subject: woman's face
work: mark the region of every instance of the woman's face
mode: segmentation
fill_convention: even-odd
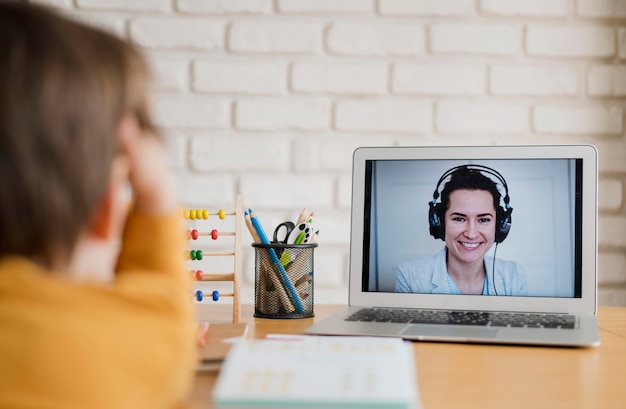
[[[451,193],[449,199],[449,208],[445,214],[445,240],[448,250],[448,256],[462,263],[482,262],[484,256],[494,243],[495,239],[496,212],[493,203],[493,198],[490,192],[483,190],[456,190]]]

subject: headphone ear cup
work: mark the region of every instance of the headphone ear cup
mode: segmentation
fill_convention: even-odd
[[[445,234],[445,230],[443,220],[444,215],[442,211],[443,208],[441,203],[434,204],[431,202],[429,202],[429,229],[430,233],[435,239],[439,239],[444,240]]]
[[[498,213],[495,240],[496,243],[501,243],[505,240],[509,233],[511,228],[512,218],[511,214],[513,210],[510,206],[506,211],[499,206]]]

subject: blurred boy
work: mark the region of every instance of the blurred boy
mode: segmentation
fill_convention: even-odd
[[[44,8],[2,2],[0,14],[0,408],[63,408],[150,409],[179,407],[186,402],[191,384],[196,354],[190,280],[184,269],[182,222],[162,143],[150,121],[147,104],[148,68],[137,50],[121,39],[74,22]],[[128,186],[134,195],[129,206]]]

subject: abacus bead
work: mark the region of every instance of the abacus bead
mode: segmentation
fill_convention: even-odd
[[[184,211],[183,209],[183,218],[186,220],[190,219],[190,213],[189,209],[185,209]]]
[[[205,219],[205,220],[209,218],[209,211],[206,209],[205,208],[202,212],[202,218]]]
[[[219,299],[219,292],[216,290],[215,289],[212,293],[212,297],[213,301],[218,301]]]
[[[192,260],[196,260],[197,254],[196,255],[196,250],[190,250],[189,254],[191,259]]]
[[[225,213],[224,209],[220,209],[218,213],[220,219],[224,219],[225,217]]]
[[[202,291],[198,290],[197,292],[196,290],[196,297],[197,301],[201,302],[203,299],[203,295]]]
[[[214,228],[211,232],[211,237],[214,241],[215,240],[218,238],[218,231],[215,229]]]
[[[192,229],[194,230],[191,230],[190,235],[193,240],[197,240],[198,238],[198,231],[196,229]]]
[[[203,254],[202,250],[196,250],[195,255],[196,255],[196,259],[198,260],[202,260],[203,256]]]
[[[203,271],[201,270],[197,270],[195,273],[195,277],[197,281],[202,281],[203,277]]]
[[[189,217],[191,220],[195,220],[196,218],[196,214],[194,209],[191,209],[189,212]]]
[[[202,220],[202,210],[200,209],[196,209],[196,219],[200,220],[201,218]]]
[[[191,258],[191,252],[187,251],[185,251],[185,260],[190,260]]]

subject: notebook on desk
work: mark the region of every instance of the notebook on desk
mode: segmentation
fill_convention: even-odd
[[[541,146],[435,147],[377,147],[359,148],[354,152],[348,307],[306,329],[308,334],[380,336],[400,337],[411,340],[566,346],[599,346],[597,316],[597,151],[590,145]]]

